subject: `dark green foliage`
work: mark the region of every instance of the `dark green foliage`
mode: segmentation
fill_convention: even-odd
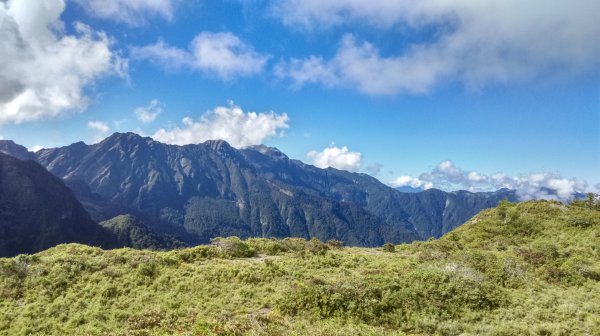
[[[388,252],[395,252],[395,248],[394,244],[388,242],[383,245],[383,251]]]
[[[252,257],[256,255],[255,249],[248,244],[237,237],[231,237],[225,238],[218,237],[210,240],[212,245],[216,246],[221,254],[229,257],[236,258]]]
[[[174,238],[164,234],[162,235],[152,232],[142,223],[138,219],[131,215],[122,215],[100,223],[100,225],[114,235],[121,246],[124,246],[139,249],[152,249],[156,250],[161,249],[170,249],[183,247],[187,245]]]
[[[594,210],[600,211],[600,194],[588,193],[586,195],[586,199],[584,200],[574,200],[572,203],[573,206],[586,208]]]
[[[344,243],[341,241],[333,239],[329,240],[326,243],[329,247],[338,249],[344,247]]]

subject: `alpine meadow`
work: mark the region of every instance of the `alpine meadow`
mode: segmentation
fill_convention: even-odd
[[[600,1],[470,0],[188,0],[0,0],[0,336],[369,336],[390,335],[425,336],[600,336],[600,24]]]

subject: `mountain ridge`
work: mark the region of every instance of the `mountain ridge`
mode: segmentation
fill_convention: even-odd
[[[482,209],[494,206],[502,199],[517,200],[513,190],[489,194],[454,193],[432,190],[411,194],[400,193],[369,175],[338,170],[333,168],[321,169],[290,158],[277,149],[261,145],[236,149],[223,140],[214,140],[181,146],[164,144],[133,133],[116,133],[91,146],[81,142],[58,148],[43,149],[35,153],[36,160],[52,173],[64,180],[96,221],[107,220],[121,214],[132,214],[141,220],[154,232],[177,235],[189,244],[207,243],[214,236],[237,235],[241,237],[261,236],[281,238],[291,236],[306,238],[316,237],[322,240],[337,239],[351,245],[376,246],[388,242],[397,243],[440,236],[467,220]]]
[[[47,171],[39,164],[30,160],[20,160],[12,156],[0,153],[0,256],[11,256],[23,253],[30,253],[37,252],[61,243],[77,242],[107,248],[117,247],[109,233],[104,230],[92,220],[64,182]]]

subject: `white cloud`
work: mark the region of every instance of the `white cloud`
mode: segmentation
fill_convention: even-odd
[[[111,50],[111,40],[103,32],[96,32],[82,23],[75,23],[76,35],[65,34],[60,16],[65,7],[64,1],[60,0],[34,1],[20,0],[0,2],[0,124],[10,122],[21,123],[62,116],[86,108],[89,100],[83,91],[99,78],[110,75],[126,76],[128,62]]]
[[[367,94],[379,95],[428,92],[443,81],[458,82],[474,90],[491,85],[515,82],[548,80],[588,73],[600,67],[600,44],[595,43],[600,35],[600,27],[597,23],[596,13],[600,12],[600,2],[581,0],[567,2],[556,0],[550,0],[541,5],[535,1],[503,0],[478,1],[462,0],[426,0],[420,1],[400,0],[396,1],[376,0],[367,2],[355,0],[284,0],[274,4],[274,11],[287,25],[311,29],[343,24],[350,26],[358,24],[393,30],[402,34],[414,36],[435,32],[430,40],[414,42],[406,45],[399,39],[397,43],[401,50],[395,55],[383,57],[374,45],[366,42],[358,43],[351,34],[344,37],[335,56],[329,60],[316,56],[284,62],[276,67],[276,76],[291,78],[297,87],[311,82],[336,87],[350,87]]]
[[[90,15],[96,17],[125,23],[132,26],[138,26],[146,24],[148,17],[159,16],[169,21],[173,19],[175,5],[173,0],[73,0],[77,3]]]
[[[187,51],[176,47],[169,46],[162,41],[146,46],[132,48],[131,53],[134,58],[151,61],[169,71],[187,68],[200,71],[217,77],[223,80],[229,80],[239,77],[251,76],[261,72],[264,68],[269,57],[255,51],[252,46],[242,41],[234,34],[227,32],[212,33],[208,32],[202,32],[195,37],[190,44]]]
[[[87,127],[93,131],[93,139],[91,139],[95,142],[98,142],[104,139],[108,134],[110,130],[110,128],[107,122],[103,121],[99,121],[95,120],[96,121],[90,121],[87,123]]]
[[[110,127],[109,127],[107,122],[101,121],[89,121],[87,125],[90,129],[103,133],[106,133],[110,131]]]
[[[156,140],[166,143],[182,145],[220,139],[225,140],[235,147],[243,147],[260,144],[268,138],[282,135],[284,130],[289,128],[289,117],[285,114],[277,114],[273,112],[245,112],[238,106],[232,103],[228,107],[218,107],[201,115],[197,120],[187,117],[182,120],[182,126],[177,126],[168,130],[163,128],[154,133],[152,137]]]
[[[153,99],[146,107],[139,107],[134,110],[134,113],[137,119],[144,123],[149,123],[154,121],[162,111],[162,105],[157,99]]]
[[[131,56],[137,59],[148,60],[158,65],[168,71],[176,71],[186,67],[193,67],[193,56],[188,51],[174,47],[168,46],[164,41],[160,40],[154,44],[138,47],[131,47]]]
[[[28,148],[27,150],[34,153],[44,148],[46,148],[40,145],[34,145],[32,148]]]
[[[421,181],[420,179],[409,176],[403,175],[405,176],[400,176],[398,177],[394,180],[390,182],[390,185],[397,188],[400,187],[408,186],[414,188],[429,189],[433,187],[433,184],[430,182]]]
[[[362,156],[360,152],[352,152],[345,146],[340,148],[333,145],[333,144],[321,151],[322,152],[310,151],[307,155],[307,157],[314,166],[321,168],[325,168],[330,167],[353,172],[357,171],[360,168]]]
[[[537,199],[554,199],[565,201],[572,199],[575,194],[586,192],[587,182],[574,178],[565,178],[557,174],[547,172],[526,174],[512,177],[500,172],[493,174],[489,176],[475,171],[466,171],[458,167],[450,160],[440,162],[431,172],[421,174],[419,177],[401,176],[389,183],[393,187],[405,186],[429,188],[437,188],[445,190],[456,190],[460,189],[472,191],[490,191],[505,188],[515,190],[520,200]]]
[[[430,57],[423,63],[416,63],[404,56],[383,58],[375,46],[366,42],[358,44],[353,35],[346,34],[343,38],[335,56],[331,60],[325,61],[320,57],[312,56],[304,60],[293,59],[288,62],[280,62],[275,67],[275,75],[282,79],[288,78],[292,80],[294,87],[298,88],[306,84],[315,83],[320,83],[328,87],[348,87],[353,88],[360,92],[371,95],[391,95],[399,92],[420,93],[427,92],[430,88],[444,72],[443,65]]]

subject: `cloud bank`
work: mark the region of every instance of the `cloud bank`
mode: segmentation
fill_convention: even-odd
[[[333,144],[321,151],[310,151],[306,156],[313,165],[319,168],[326,168],[330,167],[342,170],[348,170],[346,171],[357,172],[361,165],[362,154],[358,152],[352,152],[345,146],[339,148]]]
[[[100,78],[113,75],[127,76],[127,62],[111,49],[111,40],[104,33],[94,31],[89,27],[81,23],[75,23],[76,35],[65,34],[60,16],[66,6],[63,0],[34,1],[22,0],[0,1],[0,124],[11,122],[16,124],[48,118],[59,117],[71,112],[84,109],[88,104],[89,100],[84,90]]]
[[[182,120],[182,125],[167,129],[159,129],[151,138],[165,143],[181,145],[199,143],[208,140],[225,140],[233,146],[239,148],[263,143],[268,138],[282,135],[284,130],[289,128],[289,117],[285,114],[277,114],[273,112],[245,112],[233,103],[226,107],[218,107],[201,115],[197,120],[187,117]]]
[[[489,176],[475,171],[467,171],[458,167],[450,160],[440,162],[431,172],[421,174],[419,177],[401,176],[390,182],[390,186],[397,187],[407,186],[424,189],[435,188],[446,190],[466,190],[475,192],[496,190],[502,188],[516,190],[517,195],[521,200],[540,199],[554,199],[564,201],[571,200],[576,194],[585,192],[587,188],[587,182],[574,178],[565,178],[557,174],[547,172],[526,174],[515,176],[509,176],[500,172]]]
[[[131,53],[134,58],[142,60],[148,60],[162,67],[168,71],[176,71],[182,69],[191,69],[215,76],[223,80],[231,80],[238,77],[244,77],[254,75],[261,72],[265,66],[269,57],[255,51],[252,46],[242,41],[234,34],[227,32],[214,33],[210,32],[202,32],[195,37],[190,44],[188,50],[170,46],[163,41],[150,45],[132,48]]]
[[[290,79],[296,87],[316,82],[329,87],[348,87],[369,95],[390,95],[400,93],[424,93],[445,82],[459,82],[471,89],[478,89],[486,86],[527,81],[554,80],[558,78],[584,74],[600,67],[600,44],[596,42],[600,32],[596,13],[600,12],[600,2],[583,0],[569,1],[550,0],[542,4],[534,1],[504,0],[477,1],[461,0],[424,0],[420,1],[400,0],[396,1],[376,0],[367,2],[355,0],[282,0],[273,5],[272,12],[288,26],[314,30],[338,26],[349,27],[361,25],[398,32],[409,36],[431,35],[433,40],[406,43],[398,40],[397,44],[401,51],[396,54],[382,56],[376,46],[368,42],[362,42],[352,35],[344,35],[336,54],[330,60],[318,55],[281,62],[275,69],[276,76]]]

